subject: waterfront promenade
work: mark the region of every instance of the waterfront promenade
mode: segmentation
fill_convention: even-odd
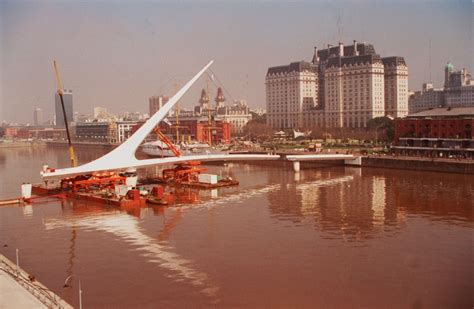
[[[9,260],[4,256],[0,254],[0,308],[14,308],[18,309],[23,308],[73,308],[58,296],[32,277],[30,275],[20,268],[18,269],[14,263]]]

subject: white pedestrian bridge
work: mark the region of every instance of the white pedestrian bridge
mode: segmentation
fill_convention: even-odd
[[[95,160],[80,166],[60,169],[55,170],[51,172],[42,172],[42,176],[44,180],[62,178],[91,173],[99,171],[116,171],[125,170],[128,168],[141,168],[159,165],[164,165],[188,161],[237,161],[276,160],[280,159],[284,160],[293,161],[293,166],[295,171],[299,171],[299,162],[311,160],[347,160],[352,160],[356,159],[352,155],[328,154],[302,155],[286,155],[262,154],[210,154],[186,156],[149,159],[140,160],[135,157],[135,153],[137,149],[150,132],[163,120],[171,109],[210,66],[214,62],[211,61],[189,81],[159,110],[153,115],[133,134],[123,143],[105,155]]]

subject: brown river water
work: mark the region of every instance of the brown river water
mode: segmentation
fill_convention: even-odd
[[[238,187],[208,191],[179,191],[180,203],[167,207],[128,209],[71,200],[51,202],[29,206],[0,206],[0,253],[15,261],[15,250],[19,248],[20,266],[74,306],[79,304],[78,285],[81,280],[83,308],[175,308],[192,307],[313,308],[473,308],[473,285],[474,177],[469,175],[333,166],[313,166],[295,174],[289,165],[231,163],[227,165],[209,165],[209,172],[238,179],[241,183]],[[0,199],[19,196],[21,182],[26,181],[36,182],[40,180],[39,171],[44,162],[57,167],[69,165],[65,148],[38,148],[0,149]],[[103,151],[91,150],[78,152],[79,162],[86,162],[100,156]],[[70,276],[69,287],[63,288],[65,279]],[[141,171],[152,175],[159,169]]]

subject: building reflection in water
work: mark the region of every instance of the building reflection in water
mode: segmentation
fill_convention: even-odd
[[[385,233],[396,232],[403,226],[411,213],[422,213],[430,214],[429,218],[435,220],[443,220],[450,223],[459,224],[468,221],[474,221],[472,206],[466,206],[466,196],[472,196],[472,186],[456,186],[456,181],[444,184],[440,184],[428,178],[423,180],[423,185],[418,184],[416,175],[407,175],[405,171],[342,168],[327,170],[323,169],[302,171],[296,179],[293,172],[283,171],[276,174],[272,173],[269,177],[277,177],[281,184],[280,190],[268,192],[269,208],[274,217],[283,221],[290,221],[298,225],[313,223],[315,229],[322,232],[322,237],[334,238],[339,237],[347,241],[358,241],[377,236],[381,232]]]
[[[386,199],[385,192],[385,179],[381,177],[377,177],[373,176],[372,179],[372,193],[371,191],[372,199],[371,203],[372,207],[372,220],[375,226],[379,226],[384,224]]]

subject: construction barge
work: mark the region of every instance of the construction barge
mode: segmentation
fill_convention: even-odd
[[[67,198],[127,208],[132,207],[144,207],[148,204],[154,206],[163,206],[178,202],[186,202],[186,199],[182,200],[180,196],[182,188],[187,188],[201,190],[209,190],[240,185],[238,181],[229,177],[223,178],[217,175],[203,173],[208,170],[201,166],[201,162],[193,161],[174,164],[173,168],[163,169],[161,177],[149,177],[139,180],[135,170],[131,170],[124,173],[110,172],[101,172],[61,179],[60,181],[51,181],[38,184],[22,184],[22,197],[0,201],[0,205],[44,203],[54,199],[63,199]],[[191,202],[197,201],[194,197]]]
[[[199,189],[213,189],[239,185],[239,182],[229,177],[225,178],[222,178],[217,175],[202,173],[208,170],[202,167],[200,162],[194,161],[175,164],[174,168],[163,170],[161,177],[150,177],[143,179],[140,183],[145,185],[156,184],[162,184],[175,187],[185,187]]]

